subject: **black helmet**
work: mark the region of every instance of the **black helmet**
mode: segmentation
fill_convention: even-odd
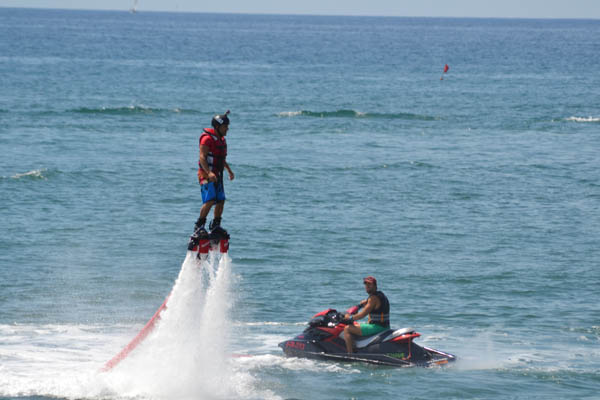
[[[230,112],[228,109],[224,114],[220,115],[215,115],[212,119],[211,123],[212,127],[216,129],[217,128],[222,125],[229,125],[230,121],[229,120],[228,115]]]

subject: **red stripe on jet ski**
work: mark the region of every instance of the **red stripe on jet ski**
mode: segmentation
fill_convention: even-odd
[[[417,337],[421,336],[420,334],[415,332],[416,333],[411,333],[402,335],[394,338],[390,341],[394,342],[398,342],[403,341],[410,340]]]

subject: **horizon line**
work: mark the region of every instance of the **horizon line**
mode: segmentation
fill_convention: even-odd
[[[569,20],[596,21],[600,20],[600,18],[588,17],[543,17],[489,16],[447,16],[425,15],[390,15],[368,14],[320,14],[298,13],[258,12],[239,12],[217,11],[201,11],[159,10],[137,10],[132,13],[131,8],[116,9],[88,8],[37,7],[31,6],[14,7],[0,5],[0,9],[29,10],[45,10],[68,11],[112,12],[119,12],[139,14],[137,13],[151,13],[196,14],[229,15],[279,16],[295,16],[318,17],[354,17],[358,18],[362,17],[375,18],[406,18],[471,19],[487,19],[520,20]]]

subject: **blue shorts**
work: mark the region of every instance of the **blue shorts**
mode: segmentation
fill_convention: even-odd
[[[222,202],[226,200],[224,189],[224,185],[222,183],[208,182],[208,183],[201,185],[201,189],[202,199],[203,204],[212,201],[218,203]]]

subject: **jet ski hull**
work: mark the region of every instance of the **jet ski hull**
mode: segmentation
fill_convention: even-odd
[[[412,342],[403,344],[397,344],[385,343],[372,346],[366,349],[359,349],[350,354],[336,345],[329,343],[313,343],[291,339],[283,342],[279,344],[286,356],[295,357],[324,360],[329,360],[345,362],[363,362],[373,364],[402,367],[442,365],[455,360],[456,356],[433,349],[422,347]]]

